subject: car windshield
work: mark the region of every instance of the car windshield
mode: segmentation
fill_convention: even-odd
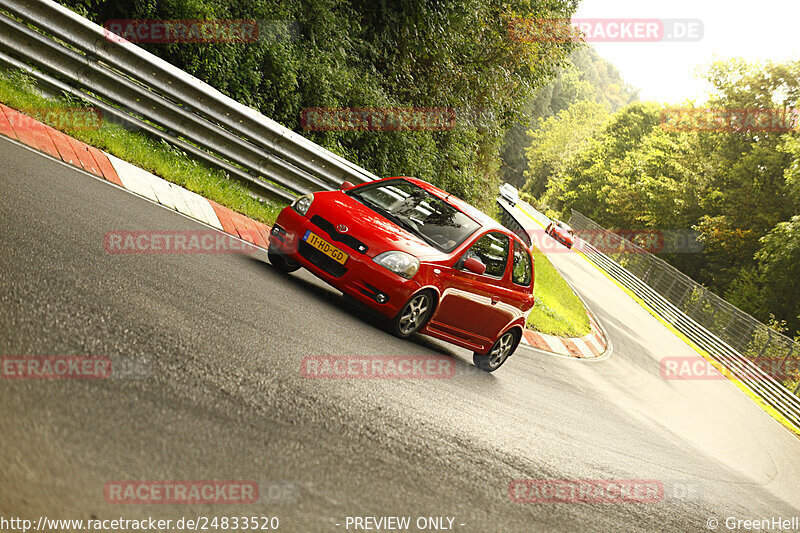
[[[416,185],[403,179],[397,179],[356,188],[346,192],[352,197],[425,241],[442,252],[449,253],[479,228],[480,224],[447,202]]]

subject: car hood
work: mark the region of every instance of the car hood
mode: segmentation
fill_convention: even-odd
[[[314,192],[314,200],[306,216],[311,220],[315,215],[322,217],[335,228],[340,225],[346,226],[347,230],[339,232],[339,236],[346,235],[359,240],[368,247],[367,256],[373,257],[385,251],[396,250],[404,251],[421,259],[431,260],[443,258],[448,255],[430,245],[424,240],[398,225],[341,191]]]

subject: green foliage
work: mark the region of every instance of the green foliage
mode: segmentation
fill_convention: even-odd
[[[639,208],[643,203],[643,190],[637,186],[632,186],[637,180],[641,160],[632,156],[631,149],[643,140],[659,123],[660,108],[654,104],[634,103],[613,115],[609,122],[594,136],[583,141],[578,150],[561,163],[560,172],[551,175],[542,202],[559,211],[567,207],[577,209],[591,217],[596,217],[608,202],[623,209],[627,216],[639,216]],[[617,218],[616,222],[626,216],[616,210],[607,216]],[[532,176],[541,171],[532,165],[528,171]]]
[[[536,130],[541,127],[543,119],[555,116],[581,101],[595,102],[602,105],[608,113],[614,112],[637,99],[637,91],[625,83],[614,66],[599,56],[591,45],[583,45],[571,54],[568,62],[560,70],[552,82],[539,87],[526,106],[524,118],[509,129],[503,141],[502,156],[503,161],[502,172],[503,180],[521,189],[529,177],[524,174],[528,166],[525,156],[526,148],[532,144],[526,133],[532,128]],[[530,190],[537,196],[541,194],[546,181],[539,178],[540,185],[531,186]]]
[[[557,165],[538,155],[547,146],[563,143],[560,130],[552,125],[561,117],[556,117],[534,138],[538,146],[531,146],[530,187],[536,187],[542,175],[551,174],[541,201],[567,218],[571,209],[577,209],[604,226],[614,228],[695,229],[704,248],[702,253],[664,255],[673,265],[763,321],[772,313],[798,331],[798,295],[786,280],[800,278],[800,265],[790,244],[796,236],[793,216],[800,212],[800,144],[796,131],[676,131],[661,126],[661,105],[650,103],[633,103],[616,112],[604,127],[587,136],[585,130],[575,130],[580,141],[574,151],[567,151]],[[790,109],[800,107],[800,62],[750,64],[738,59],[709,65],[705,76],[715,90],[708,102],[699,107],[688,101],[685,108],[752,109]]]
[[[116,0],[61,0],[65,4],[99,22],[112,19],[189,19],[194,18],[253,19],[288,23],[292,31],[289,39],[266,38],[254,43],[183,44],[151,44],[145,48],[241,102],[255,108],[293,130],[300,131],[300,114],[305,107],[451,107],[457,111],[457,128],[444,132],[339,132],[305,133],[310,139],[382,176],[411,175],[426,179],[485,209],[490,209],[498,182],[498,152],[505,130],[519,115],[536,88],[545,84],[575,45],[571,43],[529,43],[509,39],[508,22],[513,17],[570,17],[576,7],[574,2],[558,3],[535,0],[460,0],[448,3],[399,0],[217,0],[120,2]],[[470,120],[477,113],[490,110],[491,121]]]
[[[783,140],[783,144],[778,147],[779,150],[789,156],[789,161],[784,171],[788,191],[795,206],[800,206],[800,138],[796,135],[786,135]]]
[[[795,215],[789,221],[780,223],[766,235],[760,239],[761,246],[755,256],[758,266],[758,273],[762,285],[761,302],[769,302],[769,310],[779,317],[784,317],[787,324],[794,331],[800,330],[800,283],[798,283],[798,265],[800,265],[800,215]]]
[[[562,176],[564,164],[576,153],[582,150],[592,137],[608,119],[609,115],[605,106],[592,100],[580,100],[548,119],[539,119],[538,129],[528,131],[530,145],[526,150],[529,170],[525,171],[526,182],[523,191],[539,198],[544,192],[550,179],[557,180]]]

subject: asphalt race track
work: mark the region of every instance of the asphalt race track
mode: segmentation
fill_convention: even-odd
[[[421,336],[405,342],[385,333],[378,322],[306,271],[283,276],[262,258],[228,254],[109,255],[103,248],[104,233],[114,230],[202,230],[201,224],[0,138],[0,247],[0,355],[97,355],[138,364],[131,376],[96,380],[0,380],[0,472],[0,516],[75,518],[218,516],[278,516],[281,531],[345,531],[346,516],[452,517],[454,531],[706,531],[709,518],[753,519],[800,516],[800,442],[727,381],[665,380],[659,374],[659,358],[695,354],[581,257],[571,253],[552,254],[552,260],[593,309],[613,342],[613,353],[604,361],[584,362],[522,349],[495,374],[483,374],[472,367],[471,353]],[[289,494],[246,505],[155,505],[107,503],[102,489],[111,480],[256,480],[264,486],[288,487]],[[447,355],[456,359],[456,375],[450,379],[400,380],[321,380],[302,377],[299,364],[306,355]],[[510,500],[509,483],[517,479],[635,479],[663,481],[666,494],[658,503],[517,503]]]

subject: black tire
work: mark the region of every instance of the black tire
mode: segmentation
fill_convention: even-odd
[[[268,249],[268,258],[270,263],[278,269],[285,273],[291,273],[301,268],[301,265],[282,254],[270,246]]]
[[[475,352],[473,354],[473,361],[476,367],[487,372],[493,372],[502,366],[505,362],[515,351],[519,343],[519,334],[518,330],[514,329],[505,333],[499,338],[495,342],[492,347],[486,355],[479,354]]]
[[[389,331],[394,335],[400,338],[405,338],[409,337],[419,330],[427,321],[434,307],[434,295],[429,291],[422,291],[411,297],[411,298],[391,321],[389,325]]]

